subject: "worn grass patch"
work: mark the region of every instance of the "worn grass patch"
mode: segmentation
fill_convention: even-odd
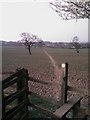
[[[45,109],[49,110],[53,112],[57,109],[58,105],[53,104],[47,101],[35,96],[36,95],[33,95],[29,97],[29,101],[36,105],[37,105]],[[33,108],[29,108],[29,114],[30,112],[29,117],[29,118],[33,118],[31,119],[36,118],[51,118],[49,116],[45,114],[41,111],[37,110]]]

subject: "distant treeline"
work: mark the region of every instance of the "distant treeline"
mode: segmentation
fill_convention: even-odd
[[[73,42],[53,42],[47,41],[43,41],[41,42],[37,42],[33,44],[33,47],[45,47],[58,48],[65,48],[74,49],[74,47],[72,43]],[[2,46],[24,46],[24,44],[20,42],[16,42],[10,41],[9,42],[5,41],[0,41],[1,44],[2,42]],[[84,42],[86,43],[81,42],[83,43],[79,43],[81,49],[82,48],[90,48],[90,43]]]

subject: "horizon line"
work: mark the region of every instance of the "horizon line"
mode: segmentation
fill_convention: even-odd
[[[57,43],[55,42],[60,43],[71,43],[73,41],[53,41],[47,40],[43,40],[44,42],[48,42]],[[19,40],[17,41],[9,40],[11,41],[4,40],[0,40],[0,42],[19,42]],[[81,41],[78,43],[89,43],[89,41]]]

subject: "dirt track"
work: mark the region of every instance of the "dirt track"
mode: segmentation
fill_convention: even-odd
[[[53,83],[52,90],[54,94],[53,97],[57,97],[55,98],[59,100],[61,99],[61,90],[62,76],[62,70],[58,68],[57,63],[56,62],[50,54],[45,50],[43,50],[46,55],[47,55],[50,60],[53,67],[54,67],[54,71],[55,77],[53,81]]]
[[[61,83],[62,76],[62,72],[58,67],[55,60],[53,58],[47,51],[43,50],[44,52],[49,58],[53,67],[54,67],[55,80],[55,82],[60,83]]]

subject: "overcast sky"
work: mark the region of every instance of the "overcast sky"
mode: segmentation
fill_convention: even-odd
[[[47,2],[37,2],[33,1],[35,2],[5,2],[1,4],[2,9],[1,14],[1,20],[2,20],[0,25],[2,25],[0,33],[1,33],[0,38],[0,40],[5,40],[10,41],[10,40],[14,41],[14,40],[16,41],[20,39],[20,33],[24,32],[28,32],[32,34],[34,34],[46,41],[46,40],[49,41],[55,42],[53,41],[66,42],[71,42],[73,37],[76,36],[80,37],[79,38],[79,42],[84,42],[88,41],[88,20],[86,19],[82,20],[78,20],[76,23],[76,20],[71,20],[67,21],[61,20],[61,19],[58,15],[58,14],[53,11],[49,5],[49,3]]]

